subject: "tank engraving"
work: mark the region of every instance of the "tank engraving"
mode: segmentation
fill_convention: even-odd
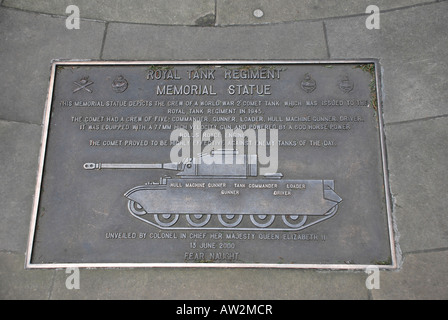
[[[240,155],[234,150],[217,150],[211,154],[201,154],[198,158],[188,159],[178,163],[134,164],[110,163],[85,163],[82,167],[86,170],[117,169],[161,169],[177,172],[176,177],[162,176],[159,181],[147,183],[128,190],[123,196],[128,199],[128,209],[131,215],[139,220],[161,229],[186,230],[198,228],[212,230],[230,229],[241,231],[261,230],[282,231],[299,231],[333,217],[338,210],[338,206],[342,199],[335,193],[333,180],[284,180],[281,173],[269,174],[259,177],[257,167],[257,155]],[[228,200],[228,196],[237,196],[259,203],[263,202],[263,206],[256,206],[244,208],[235,207],[232,202]],[[216,153],[227,160],[210,164],[209,158]],[[172,207],[160,202],[163,197],[171,199],[180,205]],[[208,202],[207,207],[200,201],[190,201],[189,199],[198,199],[206,197]],[[219,226],[208,226],[212,218],[219,221]],[[241,226],[243,219],[250,220],[251,226]],[[274,226],[275,219],[281,221],[282,225]],[[246,179],[242,184],[240,179]]]

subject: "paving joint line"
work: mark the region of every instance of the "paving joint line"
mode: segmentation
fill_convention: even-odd
[[[423,3],[419,3],[411,5],[401,7],[393,8],[382,10],[380,10],[381,13],[386,12],[390,12],[404,10],[410,9],[423,6],[433,5],[438,3],[440,1],[438,0],[434,0],[432,1],[425,2]],[[368,13],[364,15],[371,15]],[[444,1],[446,0],[442,0]]]
[[[328,59],[331,59],[330,49],[328,39],[327,30],[325,21],[322,21],[323,25],[323,29],[325,42],[326,46],[327,56]]]
[[[197,25],[191,24],[160,24],[148,23],[136,22],[124,21],[106,20],[91,18],[86,18],[80,17],[80,21],[103,23],[103,24],[108,23],[124,24],[137,25],[159,26],[168,27],[202,27]],[[23,9],[1,5],[2,8],[18,12],[22,12],[31,14],[40,15],[53,18],[60,18],[65,19],[69,16],[45,12],[36,11],[25,9]],[[1,2],[5,0],[0,0]]]
[[[53,294],[55,281],[56,275],[57,270],[53,270],[53,274],[50,286],[48,291],[49,291],[48,293],[47,300],[51,300],[52,294]]]
[[[405,120],[401,121],[389,122],[385,123],[385,126],[391,126],[405,124],[410,123],[423,121],[427,121],[442,118],[447,118],[448,116],[448,114],[443,114],[445,115],[441,115],[435,116],[427,117],[416,119]],[[447,0],[442,0],[445,1]]]
[[[406,252],[401,253],[404,255],[402,256],[405,256],[415,254],[427,253],[442,252],[448,251],[448,247],[440,247],[442,248],[425,249],[412,251]]]
[[[42,125],[41,123],[29,122],[27,121],[13,120],[8,119],[0,118],[0,122],[11,123],[16,123],[20,124],[33,125],[37,126],[42,127]]]
[[[6,9],[6,10],[10,10],[18,12],[22,12],[32,14],[44,16],[54,18],[60,18],[67,19],[68,16],[64,15],[55,14],[46,12],[42,12],[29,10],[6,6],[2,4],[1,2],[0,7]],[[107,21],[98,19],[88,18],[84,18],[80,17],[80,21],[92,22],[101,23],[105,24],[103,23],[109,22]],[[0,1],[4,1],[5,0],[0,0]]]
[[[100,52],[100,56],[99,54],[100,60],[103,60],[103,56],[105,44],[108,30],[109,24],[109,22],[107,22],[106,21],[105,26],[102,42]]]
[[[218,16],[218,12],[217,7],[218,9],[218,0],[215,0],[214,12],[215,18],[214,27],[218,26],[217,25]]]
[[[11,250],[4,249],[0,249],[0,253],[13,254],[22,254],[22,252]]]

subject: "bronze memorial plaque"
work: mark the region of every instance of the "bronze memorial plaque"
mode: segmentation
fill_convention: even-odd
[[[42,147],[26,263],[26,268],[99,267],[240,267],[358,269],[373,265],[383,268],[396,268],[396,263],[381,109],[379,65],[377,60],[353,61],[211,61],[91,62],[61,61],[53,63],[43,131]]]

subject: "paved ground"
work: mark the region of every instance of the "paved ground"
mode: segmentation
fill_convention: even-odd
[[[448,2],[415,0],[375,1],[381,11],[380,30],[369,30],[364,26],[367,16],[363,13],[371,1],[251,0],[159,0],[99,1],[75,0],[0,0],[0,7],[0,151],[0,298],[7,299],[250,299],[448,299],[448,198],[446,194],[448,146],[448,19]],[[366,274],[362,272],[324,272],[305,270],[207,270],[189,269],[81,270],[81,290],[66,290],[66,270],[23,270],[38,159],[43,110],[47,91],[51,59],[124,59],[128,60],[215,59],[304,59],[379,58],[383,68],[384,113],[391,186],[394,202],[394,213],[401,253],[401,267],[399,271],[381,271],[380,290],[368,290],[365,285]],[[79,30],[67,30],[65,8],[71,3],[79,6],[82,19]],[[262,11],[261,18],[254,15],[256,8]]]

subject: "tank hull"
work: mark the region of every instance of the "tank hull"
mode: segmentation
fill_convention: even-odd
[[[205,229],[228,228],[250,230],[272,228],[274,220],[279,216],[283,218],[282,226],[277,230],[300,230],[308,226],[329,218],[335,214],[339,204],[342,200],[334,191],[334,180],[236,179],[173,179],[169,178],[162,183],[155,183],[135,187],[125,193],[125,197],[129,200],[128,207],[131,214],[141,220],[163,229],[181,229],[200,228]],[[208,227],[213,216],[218,216],[218,227]],[[251,217],[250,227],[241,227],[243,219],[247,220],[247,216]],[[186,215],[186,220],[181,217]]]

